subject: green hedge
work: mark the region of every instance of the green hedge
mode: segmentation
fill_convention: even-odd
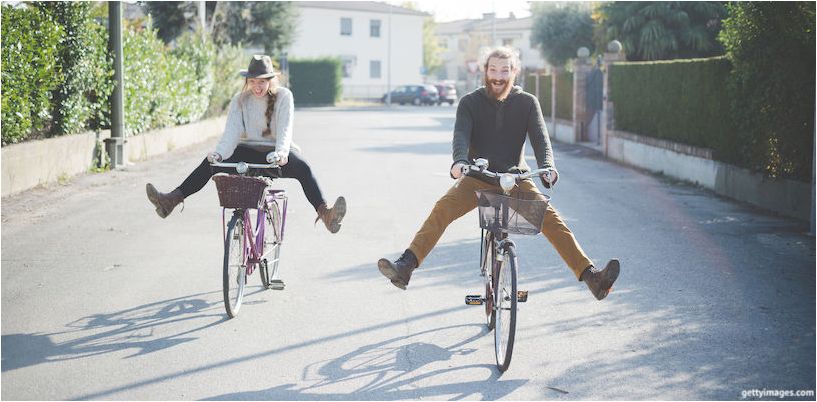
[[[63,27],[56,61],[62,68],[62,83],[54,90],[52,103],[53,117],[53,128],[50,134],[55,135],[71,134],[83,131],[86,127],[97,128],[105,123],[109,108],[108,99],[113,90],[112,75],[112,63],[107,51],[107,30],[90,18],[92,2],[73,2],[58,1],[34,3],[37,7],[51,15]]]
[[[237,73],[242,69],[246,68],[249,58],[245,55],[244,50],[239,46],[235,46],[226,44],[219,47],[213,61],[213,86],[208,107],[205,116],[209,117],[223,115],[226,111],[233,95],[240,91],[243,85],[243,78]]]
[[[551,112],[551,93],[552,81],[551,76],[539,76],[539,94],[538,98],[543,115],[544,116],[549,119]],[[530,93],[536,95],[536,78],[532,76],[527,76],[525,83],[525,90]]]
[[[556,118],[571,120],[573,119],[573,72],[562,72],[556,75]],[[552,75],[540,76],[539,101],[544,116],[549,119],[551,115],[552,94],[551,91],[553,84]],[[525,83],[527,92],[535,94],[535,77],[528,76]]]
[[[731,98],[726,84],[732,64],[724,57],[647,62],[618,63],[609,66],[609,96],[614,105],[615,125],[617,129],[695,146],[714,149],[716,158],[729,162],[740,162],[740,156],[737,152],[734,142],[736,130],[730,111]]]
[[[33,2],[13,6],[4,4],[2,15],[2,145],[44,137],[77,133],[87,129],[110,128],[110,95],[113,89],[112,58],[108,51],[108,33],[106,27],[91,15],[95,12],[90,2]],[[188,33],[179,38],[175,47],[171,50],[158,40],[154,30],[127,30],[123,31],[125,129],[128,134],[136,134],[147,130],[196,121],[207,113],[221,114],[231,95],[237,91],[236,73],[246,60],[240,47],[226,47],[217,52],[211,42],[202,40],[199,33]],[[211,95],[218,105],[210,110]]]
[[[573,117],[573,73],[565,71],[557,74],[556,77],[556,117],[558,118],[572,121]]]
[[[199,36],[193,33],[187,34],[195,37],[179,39],[176,50],[167,51],[164,44],[157,36],[155,30],[146,29],[139,31],[126,30],[123,34],[124,72],[124,89],[125,129],[130,134],[135,134],[151,129],[186,123],[199,119],[206,112],[213,84],[212,61],[215,52],[211,44],[202,42]]]
[[[42,130],[51,119],[51,91],[62,83],[61,66],[57,63],[58,47],[62,32],[60,25],[48,13],[33,7],[19,8],[4,4],[2,8],[2,76],[2,145],[20,142],[28,137],[32,131]]]
[[[290,87],[293,93],[295,105],[334,105],[340,98],[342,94],[341,73],[341,62],[334,58],[322,58],[318,59],[289,60]]]

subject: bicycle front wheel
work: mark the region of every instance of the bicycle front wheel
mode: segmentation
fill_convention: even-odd
[[[278,279],[278,271],[280,263],[280,256],[282,244],[282,218],[278,202],[273,201],[267,211],[264,243],[264,253],[265,257],[260,270],[262,282],[265,288],[275,288],[280,289],[281,283]]]
[[[228,224],[226,233],[224,249],[223,282],[223,295],[226,312],[231,319],[237,315],[243,300],[244,290],[247,282],[246,273],[247,252],[246,237],[244,234],[244,221],[241,213],[235,213]]]
[[[497,271],[497,278],[495,292],[496,313],[495,344],[495,350],[497,365],[501,372],[506,371],[510,365],[514,343],[516,327],[517,307],[517,259],[514,246],[509,243],[503,252],[503,257]]]

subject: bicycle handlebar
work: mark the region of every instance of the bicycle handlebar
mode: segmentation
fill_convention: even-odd
[[[222,162],[214,162],[209,165],[216,167],[233,167],[238,168],[241,164],[248,168],[259,169],[272,168],[276,168],[281,167],[277,163],[265,164],[260,164],[241,162],[234,163]]]
[[[480,173],[486,176],[494,178],[498,178],[505,175],[509,175],[517,181],[519,181],[538,176],[543,175],[549,175],[551,170],[545,168],[533,170],[529,172],[521,173],[501,173],[489,171],[486,167],[482,166],[472,165],[465,165],[463,172],[472,171]]]

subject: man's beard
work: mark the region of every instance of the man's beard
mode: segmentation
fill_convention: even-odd
[[[510,91],[513,85],[513,80],[491,80],[486,77],[484,81],[484,84],[488,92],[494,99],[499,100],[506,98]],[[501,86],[501,90],[497,92],[495,88],[494,84],[497,84]]]

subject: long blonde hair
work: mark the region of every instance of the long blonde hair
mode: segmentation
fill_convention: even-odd
[[[272,77],[268,79],[270,83],[267,94],[267,107],[265,112],[266,122],[266,127],[262,132],[262,137],[271,137],[272,133],[269,127],[274,110],[275,103],[277,99],[277,92],[279,87],[277,77]],[[249,78],[245,78],[245,82],[242,91],[242,99],[249,95],[250,91]]]

